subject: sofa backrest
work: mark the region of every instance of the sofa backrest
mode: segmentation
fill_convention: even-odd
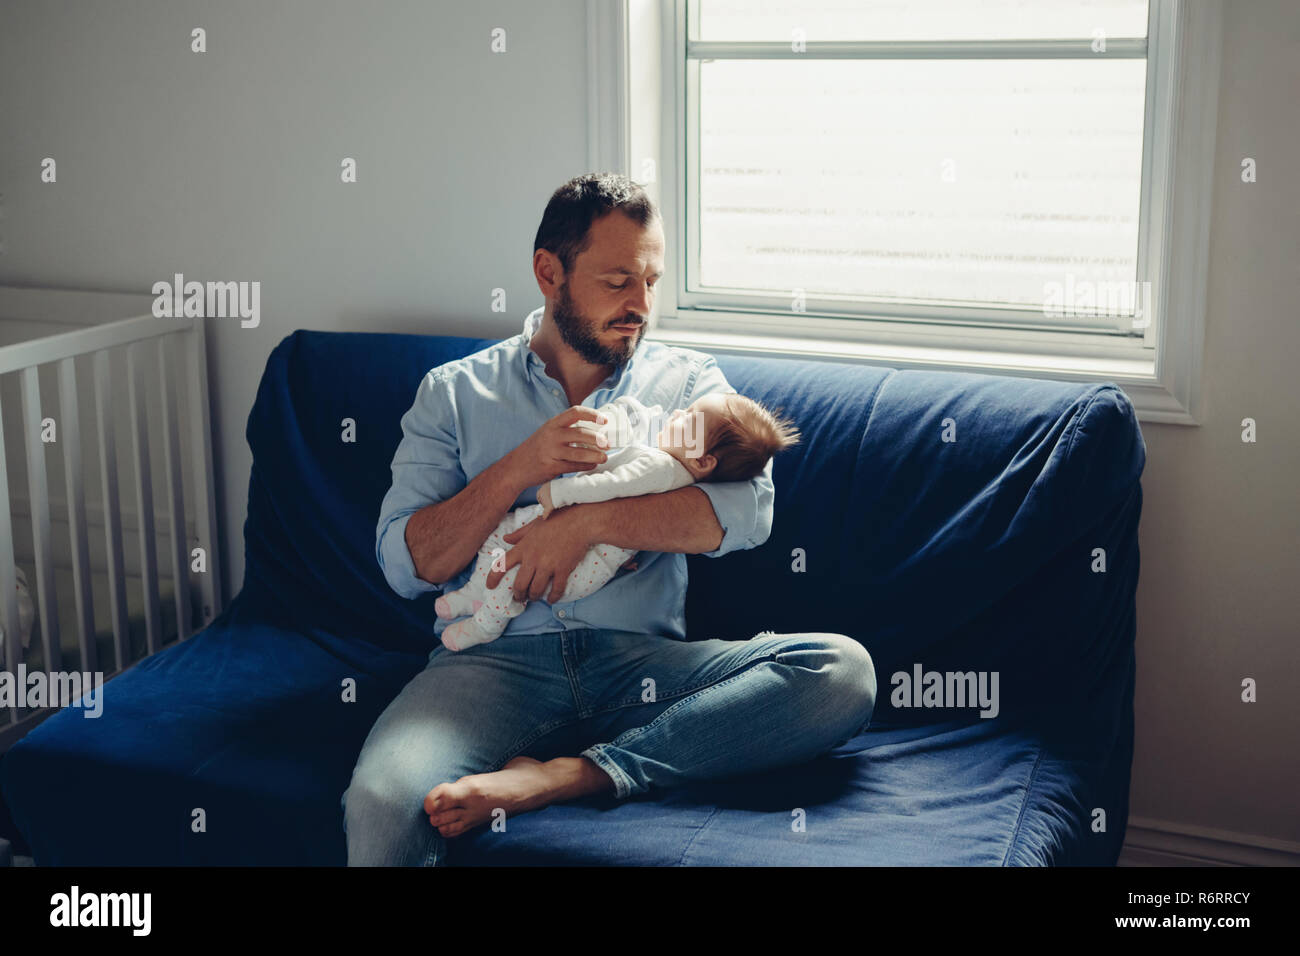
[[[697,637],[745,638],[761,630],[847,633],[868,647],[877,668],[878,698],[912,692],[917,674],[998,672],[1003,699],[1021,708],[1081,706],[1098,686],[1117,693],[1132,656],[1144,445],[1132,405],[1116,386],[791,360],[720,356],[718,362],[736,390],[789,410],[806,436],[802,444],[778,457],[775,465],[776,507],[773,531],[764,547],[718,560],[689,557],[688,631]],[[963,715],[942,706],[914,710],[878,705],[874,724],[922,722]]]
[[[1132,610],[1137,571],[1136,532],[1145,449],[1130,402],[1115,385],[1069,383],[809,361],[720,355],[717,361],[735,389],[795,418],[804,441],[775,459],[776,512],[772,533],[765,546],[716,559],[689,557],[688,639],[749,637],[761,630],[848,633],[872,651],[883,699],[899,671],[1000,670],[1003,694],[1028,707],[1030,694],[1061,697],[1051,682],[1065,680],[1082,696],[1090,684],[1114,679],[1118,662],[1132,647]],[[299,622],[396,650],[428,649],[432,638],[433,594],[410,602],[391,592],[374,557],[375,528],[405,414],[427,370],[490,345],[496,340],[437,336],[299,331],[283,339],[269,359],[246,430],[253,457],[245,538],[246,587],[274,597]],[[342,440],[348,419],[354,423],[355,442]],[[941,708],[914,715],[927,720],[943,715]]]

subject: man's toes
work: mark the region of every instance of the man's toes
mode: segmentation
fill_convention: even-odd
[[[447,808],[449,809],[437,810],[427,814],[431,824],[435,826],[440,826],[451,821],[459,818],[462,812],[461,808]]]
[[[426,806],[426,812],[433,812],[450,808],[464,808],[475,791],[474,777],[472,775],[459,778],[457,781],[440,784],[430,794],[436,798],[433,807]]]
[[[423,802],[424,811],[428,814],[432,814],[452,808],[460,805],[460,800],[455,790],[455,785],[451,783],[442,783],[433,788],[426,796]]]
[[[445,792],[433,808],[426,806],[426,812],[432,823],[436,826],[454,819],[460,819],[470,812],[468,807],[463,801],[451,798]]]
[[[432,826],[445,836],[448,835],[445,831],[449,828],[463,823],[463,813],[457,809],[439,814],[430,815],[429,819]]]
[[[456,818],[440,824],[435,824],[435,827],[444,838],[451,838],[459,835],[470,828],[470,821],[462,817],[458,816]]]

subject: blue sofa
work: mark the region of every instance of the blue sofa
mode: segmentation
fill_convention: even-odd
[[[776,459],[776,524],[765,546],[716,559],[689,557],[688,632],[691,638],[748,638],[760,631],[841,631],[864,643],[876,662],[879,694],[873,721],[861,735],[807,764],[618,800],[594,796],[517,817],[506,833],[471,832],[451,844],[454,864],[1114,865],[1124,838],[1132,757],[1135,609],[1144,444],[1130,402],[1115,386],[721,355],[719,363],[735,389],[793,414],[805,442]],[[299,331],[280,342],[269,359],[246,429],[252,452],[243,588],[210,627],[108,682],[101,719],[65,710],[34,729],[0,761],[0,791],[39,864],[342,864],[347,860],[340,802],[365,735],[384,707],[426,662],[435,594],[407,602],[389,589],[374,557],[375,525],[403,415],[427,369],[490,345],[493,339]],[[998,713],[991,718],[951,700],[915,698],[899,682],[919,672],[998,674]],[[357,421],[355,444],[339,441],[344,417]],[[345,678],[357,680],[356,703],[341,700]],[[194,809],[205,811],[206,832],[191,829]]]

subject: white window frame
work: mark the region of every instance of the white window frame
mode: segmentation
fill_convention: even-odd
[[[1195,424],[1200,416],[1200,389],[1221,44],[1221,0],[1150,0],[1147,103],[1170,103],[1168,110],[1146,109],[1138,278],[1151,278],[1155,340],[1143,349],[1134,337],[1124,340],[1094,334],[979,327],[925,321],[919,309],[905,322],[906,306],[854,321],[800,315],[798,335],[791,334],[790,320],[778,314],[697,308],[682,283],[690,240],[679,212],[685,207],[684,146],[678,131],[685,128],[685,17],[683,0],[587,0],[588,48],[588,163],[592,171],[618,171],[645,185],[663,213],[667,251],[664,276],[657,286],[656,321],[649,335],[661,342],[720,353],[810,358],[908,368],[934,368],[1075,381],[1113,381],[1131,397],[1141,421]]]

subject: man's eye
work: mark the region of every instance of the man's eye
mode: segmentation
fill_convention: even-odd
[[[610,282],[605,283],[612,289],[622,289],[625,287],[625,283],[623,284],[618,284]]]

